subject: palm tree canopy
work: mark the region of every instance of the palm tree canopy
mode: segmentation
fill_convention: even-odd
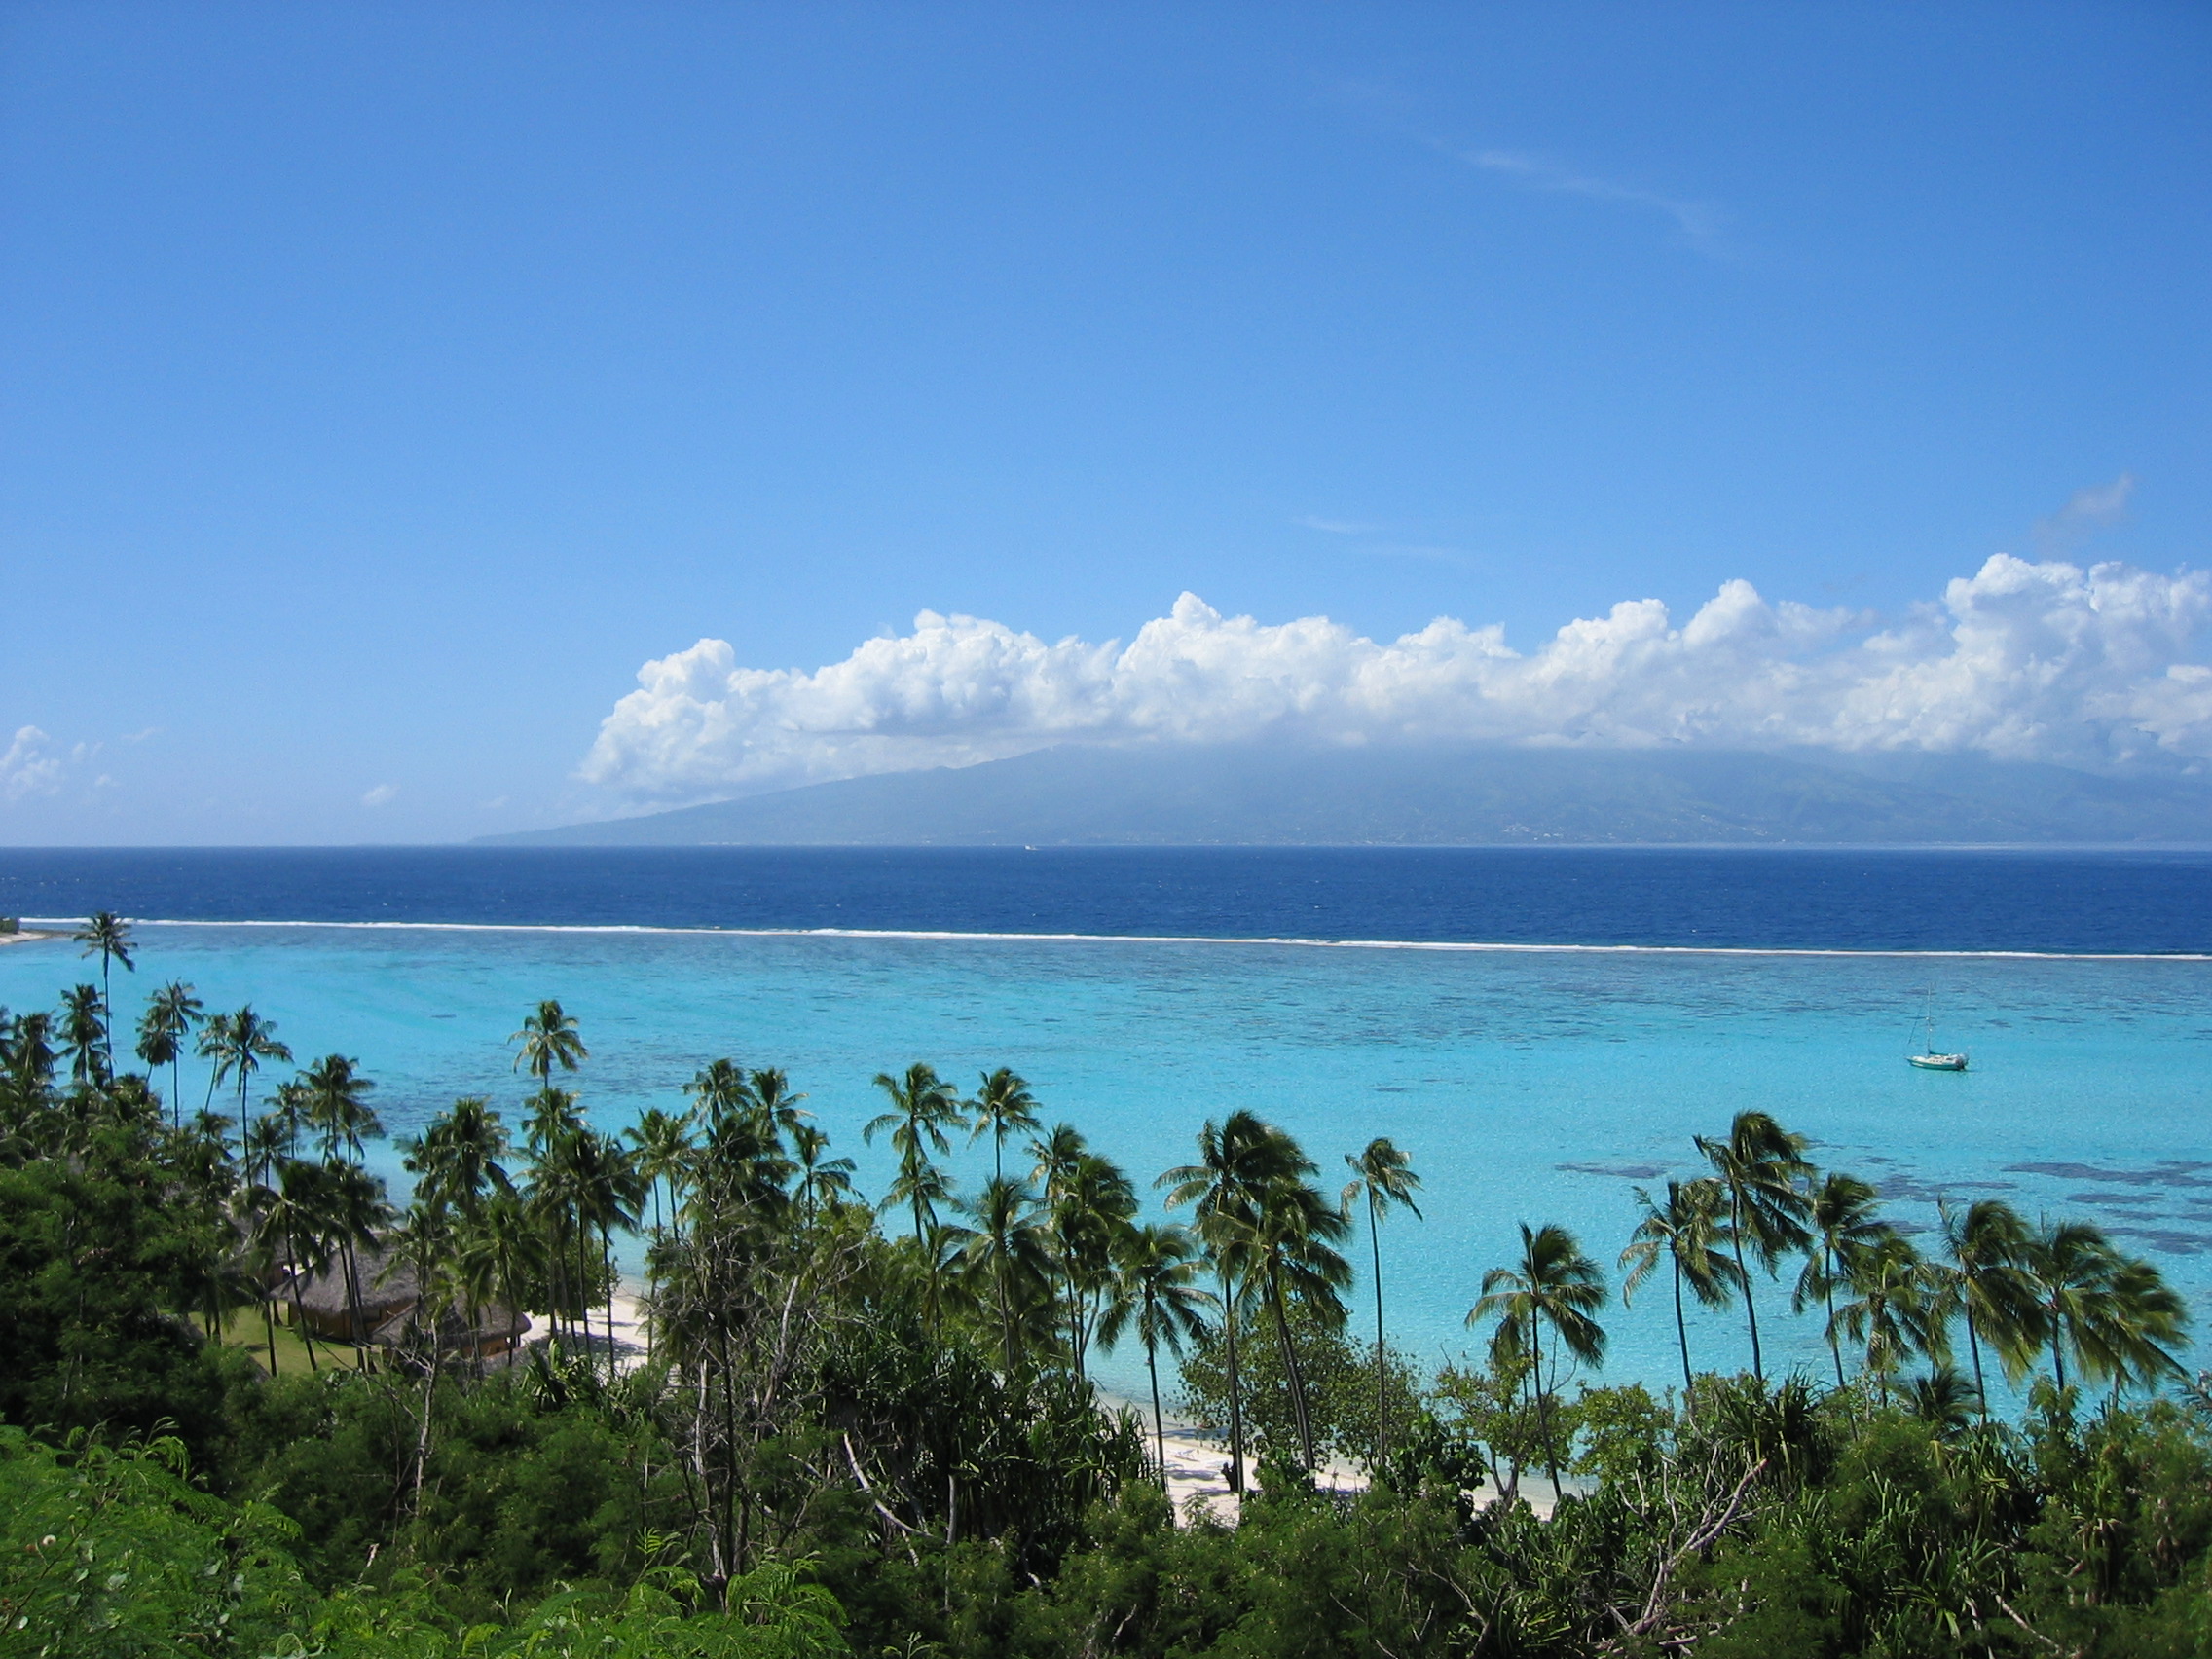
[[[1377,1137],[1359,1155],[1345,1155],[1345,1162],[1354,1171],[1354,1178],[1343,1188],[1342,1200],[1346,1209],[1363,1197],[1372,1201],[1375,1219],[1382,1219],[1393,1205],[1405,1208],[1418,1219],[1422,1215],[1413,1195],[1421,1185],[1421,1178],[1412,1167],[1410,1157],[1385,1137]]]
[[[105,963],[110,960],[121,963],[128,971],[134,971],[129,925],[112,912],[103,910],[90,917],[85,926],[72,935],[72,940],[82,945],[81,956],[100,955]]]
[[[1792,1295],[1792,1310],[1801,1311],[1827,1293],[1838,1276],[1838,1263],[1851,1250],[1878,1242],[1886,1228],[1877,1216],[1878,1195],[1871,1185],[1855,1175],[1831,1170],[1809,1196],[1804,1217],[1812,1245]]]
[[[1643,1215],[1617,1264],[1628,1271],[1622,1284],[1624,1307],[1663,1263],[1671,1264],[1702,1306],[1716,1309],[1727,1306],[1744,1279],[1728,1249],[1730,1240],[1724,1193],[1717,1179],[1707,1177],[1685,1183],[1670,1179],[1664,1204],[1656,1203],[1647,1190],[1637,1187],[1634,1195]]]
[[[1198,1281],[1202,1266],[1198,1242],[1187,1229],[1173,1224],[1139,1224],[1123,1232],[1115,1252],[1116,1289],[1101,1317],[1096,1339],[1102,1347],[1113,1348],[1124,1334],[1132,1334],[1148,1351],[1162,1349],[1179,1356],[1187,1340],[1195,1340],[1204,1329],[1203,1310],[1217,1301]]]
[[[925,1062],[915,1062],[901,1076],[879,1073],[873,1081],[891,1100],[893,1108],[872,1120],[864,1127],[864,1137],[871,1143],[879,1133],[890,1130],[893,1147],[910,1161],[922,1157],[925,1145],[942,1156],[951,1150],[945,1130],[963,1126],[964,1121],[956,1091]]]
[[[1692,1137],[1699,1151],[1707,1157],[1731,1199],[1734,1223],[1742,1238],[1770,1270],[1784,1252],[1803,1249],[1811,1237],[1803,1220],[1809,1205],[1798,1184],[1812,1173],[1804,1137],[1785,1130],[1770,1114],[1749,1110],[1736,1115],[1726,1139]]]
[[[525,1018],[522,1027],[507,1040],[521,1046],[514,1062],[516,1069],[524,1069],[546,1084],[555,1068],[573,1073],[588,1055],[575,1019],[567,1014],[558,1000],[542,1000],[535,1013]]]
[[[981,1076],[978,1093],[966,1105],[971,1118],[970,1139],[980,1139],[986,1132],[1001,1142],[1011,1133],[1032,1131],[1038,1127],[1037,1103],[1023,1079],[1010,1069],[1004,1067]]]
[[[1573,1234],[1555,1223],[1532,1230],[1524,1222],[1520,1226],[1523,1249],[1519,1263],[1491,1270],[1482,1280],[1482,1296],[1465,1319],[1472,1326],[1495,1317],[1522,1352],[1534,1352],[1537,1322],[1549,1322],[1562,1343],[1575,1358],[1594,1367],[1602,1364],[1607,1336],[1594,1316],[1607,1296],[1601,1268],[1584,1253]]]

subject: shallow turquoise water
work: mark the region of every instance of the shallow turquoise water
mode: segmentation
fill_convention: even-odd
[[[1051,1118],[1071,1120],[1142,1181],[1187,1157],[1201,1120],[1245,1105],[1299,1134],[1334,1185],[1345,1154],[1384,1133],[1410,1151],[1426,1181],[1423,1221],[1393,1219],[1383,1238],[1393,1339],[1430,1360],[1470,1345],[1460,1321],[1484,1271],[1511,1253],[1517,1220],[1565,1222],[1609,1266],[1634,1223],[1631,1187],[1695,1169],[1690,1134],[1722,1132],[1733,1111],[1760,1106],[1815,1139],[1823,1161],[1883,1182],[1902,1222],[1930,1223],[1936,1192],[2003,1192],[2027,1210],[2089,1212],[2190,1291],[2200,1327],[2212,1319],[2212,964],[2204,961],[1351,948],[1215,942],[146,924],[137,974],[117,977],[127,1019],[158,981],[188,978],[213,1008],[252,1001],[304,1060],[335,1050],[357,1057],[380,1083],[379,1107],[402,1133],[459,1093],[485,1092],[511,1110],[525,1092],[504,1040],[540,996],[557,996],[579,1019],[593,1054],[579,1081],[595,1123],[618,1128],[648,1104],[669,1104],[707,1058],[783,1065],[872,1190],[887,1181],[885,1154],[861,1144],[860,1126],[880,1108],[870,1077],[926,1058],[962,1086],[1001,1063],[1028,1077]],[[1659,1288],[1612,1315],[1608,1379],[1677,1374],[1671,1316]],[[39,1008],[93,967],[58,941],[0,949],[0,1005]],[[1966,1076],[1920,1074],[1902,1060],[1927,987],[1936,986],[1944,1044],[1972,1051]],[[1774,1354],[1825,1366],[1814,1322],[1785,1316],[1786,1290],[1761,1283]],[[1691,1337],[1700,1364],[1749,1361],[1739,1323],[1702,1317]],[[1103,1367],[1106,1382],[1135,1385],[1142,1367],[1132,1354]],[[982,1146],[958,1161],[968,1180],[988,1164]],[[187,1105],[197,1105],[205,1075],[187,1065]]]

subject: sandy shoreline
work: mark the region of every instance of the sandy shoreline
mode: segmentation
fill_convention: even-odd
[[[56,932],[19,930],[13,933],[0,933],[0,946],[12,945],[39,941],[64,939],[69,936]]]

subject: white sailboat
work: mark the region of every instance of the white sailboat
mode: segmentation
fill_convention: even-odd
[[[1965,1052],[1944,1052],[1936,1050],[1933,1017],[1933,994],[1932,990],[1924,1014],[1924,1051],[1907,1053],[1908,1063],[1917,1069],[1964,1073],[1968,1069],[1969,1057]]]

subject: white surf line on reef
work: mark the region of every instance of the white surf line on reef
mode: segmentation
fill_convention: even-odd
[[[2212,962],[2208,952],[2077,952],[2018,949],[1678,945],[1324,939],[1288,936],[1149,935],[854,928],[756,928],[627,924],[545,924],[364,920],[327,921],[124,917],[133,927],[212,928],[718,937],[739,939],[819,939],[957,942],[1002,942],[1198,945],[1463,953],[1864,958],[2123,962]],[[75,926],[69,918],[22,918],[24,927]]]

